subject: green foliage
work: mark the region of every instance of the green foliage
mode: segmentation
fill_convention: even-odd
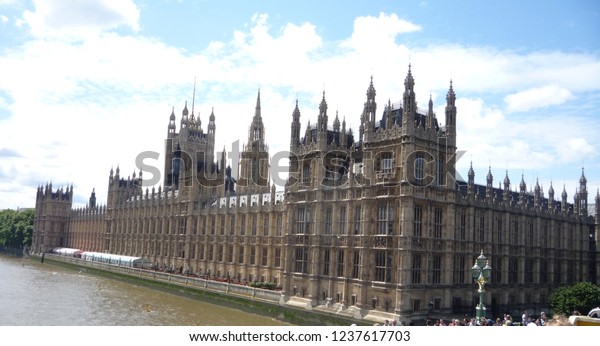
[[[251,287],[260,288],[269,289],[271,290],[276,288],[276,284],[273,282],[263,282],[253,281],[255,282],[250,282],[249,285]]]
[[[17,211],[8,209],[6,210],[0,211],[0,244],[8,247],[19,248],[23,246],[31,246],[34,218],[34,210]]]
[[[591,309],[600,305],[600,287],[594,284],[586,282],[581,282],[570,286],[561,287],[550,296],[549,301],[554,313],[557,313],[571,315],[576,310],[584,315],[588,313]]]

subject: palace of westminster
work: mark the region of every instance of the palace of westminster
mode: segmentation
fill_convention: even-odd
[[[73,186],[53,191],[52,184],[38,187],[32,250],[39,253],[58,246],[148,258],[158,269],[242,282],[273,282],[280,288],[286,304],[310,308],[325,308],[363,318],[376,316],[406,322],[432,315],[473,314],[479,297],[470,271],[476,257],[483,251],[492,267],[491,282],[486,287],[485,303],[494,316],[511,311],[547,308],[547,298],[557,287],[582,281],[598,283],[599,262],[597,258],[600,232],[600,193],[595,195],[595,208],[588,208],[587,182],[583,171],[572,203],[568,203],[565,189],[557,199],[552,185],[545,195],[538,183],[528,190],[523,178],[516,190],[506,175],[497,188],[490,170],[484,186],[476,184],[472,166],[465,181],[455,179],[457,111],[452,81],[447,92],[444,125],[438,121],[430,98],[427,111],[416,108],[413,76],[409,65],[402,102],[384,104],[378,116],[372,77],[368,86],[357,137],[337,115],[330,125],[325,93],[319,106],[317,123],[301,131],[301,113],[297,102],[291,113],[289,175],[283,193],[269,185],[269,156],[262,117],[259,91],[247,142],[241,151],[238,179],[234,179],[225,155],[215,158],[215,114],[211,113],[206,133],[202,128],[200,118],[184,107],[177,132],[175,113],[171,112],[167,134],[163,187],[142,189],[142,172],[124,179],[118,168],[109,172],[107,205],[97,206],[94,191],[86,208],[73,208]]]

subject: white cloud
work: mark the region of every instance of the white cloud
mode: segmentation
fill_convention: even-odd
[[[532,88],[505,96],[505,101],[508,111],[525,112],[533,109],[542,108],[550,106],[559,105],[567,101],[573,97],[572,93],[568,89],[560,87],[556,85],[541,86],[543,87]]]
[[[570,163],[584,163],[588,158],[596,156],[598,153],[598,149],[591,145],[586,138],[576,137],[575,138],[571,138],[556,144],[556,150],[559,155],[559,157],[562,161]]]
[[[8,17],[4,15],[0,15],[0,22],[4,23],[8,23],[9,19]]]
[[[139,30],[139,20],[140,12],[136,5],[130,0],[34,0],[35,11],[25,11],[22,20],[30,27],[32,35],[40,37],[52,37],[66,39],[79,38],[123,26],[128,27],[135,31]]]
[[[197,79],[195,110],[205,128],[213,106],[216,118],[216,150],[235,141],[245,142],[254,110],[257,88],[261,88],[262,112],[271,153],[289,149],[289,128],[296,97],[299,101],[303,129],[309,119],[314,123],[324,88],[329,108],[329,121],[333,121],[336,111],[356,133],[370,75],[374,77],[379,114],[389,97],[393,103],[401,99],[410,54],[419,105],[426,105],[431,92],[439,120],[443,123],[445,97],[450,77],[458,96],[459,149],[467,149],[475,164],[486,165],[493,159],[496,166],[523,169],[545,168],[566,162],[578,162],[572,151],[580,153],[580,157],[597,158],[599,126],[576,113],[567,122],[557,117],[544,118],[527,116],[514,119],[488,99],[521,90],[535,90],[550,85],[559,85],[576,97],[580,92],[594,93],[600,90],[600,82],[591,76],[600,75],[600,59],[592,55],[569,53],[531,53],[520,54],[479,47],[447,46],[411,47],[395,42],[398,35],[420,30],[419,26],[400,19],[394,14],[356,18],[353,35],[339,42],[325,42],[312,23],[287,24],[279,28],[270,28],[267,15],[256,15],[248,29],[235,32],[231,41],[214,41],[202,50],[190,51],[171,46],[157,39],[119,34],[109,31],[120,25],[136,29],[138,18],[132,10],[110,7],[108,2],[95,2],[109,13],[90,25],[96,34],[80,36],[79,42],[49,39],[47,34],[84,25],[77,21],[55,22],[62,15],[52,12],[68,3],[62,2],[46,11],[48,4],[36,1],[36,11],[28,14],[32,29],[42,35],[0,55],[0,91],[8,95],[0,98],[0,106],[10,112],[11,117],[0,121],[0,148],[13,148],[23,157],[3,160],[0,184],[4,199],[0,208],[31,204],[36,184],[52,179],[56,185],[74,183],[78,200],[85,201],[94,186],[100,201],[104,201],[109,167],[119,164],[124,175],[133,173],[135,155],[148,150],[162,152],[171,106],[175,107],[178,128],[184,101],[191,103],[194,75]],[[577,140],[562,147],[556,144],[564,133],[578,133]],[[78,1],[73,11],[84,11]],[[162,168],[162,156],[155,166]],[[28,173],[11,176],[16,171]]]
[[[351,37],[342,44],[360,51],[366,51],[375,49],[377,51],[381,44],[393,43],[398,35],[419,31],[422,29],[421,26],[400,18],[394,13],[388,15],[380,12],[379,17],[366,16],[356,18],[354,22],[354,29]]]

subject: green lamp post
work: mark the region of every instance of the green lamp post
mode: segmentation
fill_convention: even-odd
[[[479,323],[482,317],[484,317],[486,313],[486,308],[484,304],[484,288],[485,284],[489,282],[492,268],[490,267],[486,257],[484,255],[482,249],[480,254],[477,258],[475,264],[472,268],[472,276],[474,280],[478,285],[479,303],[476,308],[476,318]]]

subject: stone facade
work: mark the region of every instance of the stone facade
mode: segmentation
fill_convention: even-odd
[[[597,244],[600,227],[600,193],[596,193],[595,215],[589,215],[587,182],[583,171],[573,203],[568,203],[565,189],[558,201],[551,185],[546,199],[538,184],[529,192],[522,178],[518,190],[512,189],[507,173],[502,186],[495,188],[490,168],[485,185],[477,185],[472,167],[465,182],[456,179],[456,96],[451,82],[447,94],[443,126],[438,122],[431,99],[426,110],[416,108],[414,81],[409,65],[402,102],[385,104],[378,119],[373,79],[368,86],[357,138],[336,115],[330,128],[325,93],[320,104],[317,125],[307,125],[302,138],[298,101],[292,113],[289,176],[284,192],[278,192],[268,182],[268,150],[262,118],[259,92],[247,144],[241,154],[240,177],[236,188],[224,155],[216,163],[214,157],[215,114],[211,113],[207,133],[202,130],[200,119],[184,108],[178,133],[173,111],[168,126],[164,187],[142,190],[142,172],[126,179],[110,170],[107,206],[96,206],[93,193],[88,207],[71,210],[72,190],[53,192],[51,185],[38,188],[33,246],[35,252],[59,246],[145,257],[153,261],[158,268],[241,282],[272,282],[281,287],[285,303],[370,319],[397,319],[405,322],[437,316],[473,314],[478,296],[469,270],[482,250],[494,271],[485,297],[487,308],[496,316],[508,311],[545,308],[548,296],[559,286],[581,281],[597,282]]]

